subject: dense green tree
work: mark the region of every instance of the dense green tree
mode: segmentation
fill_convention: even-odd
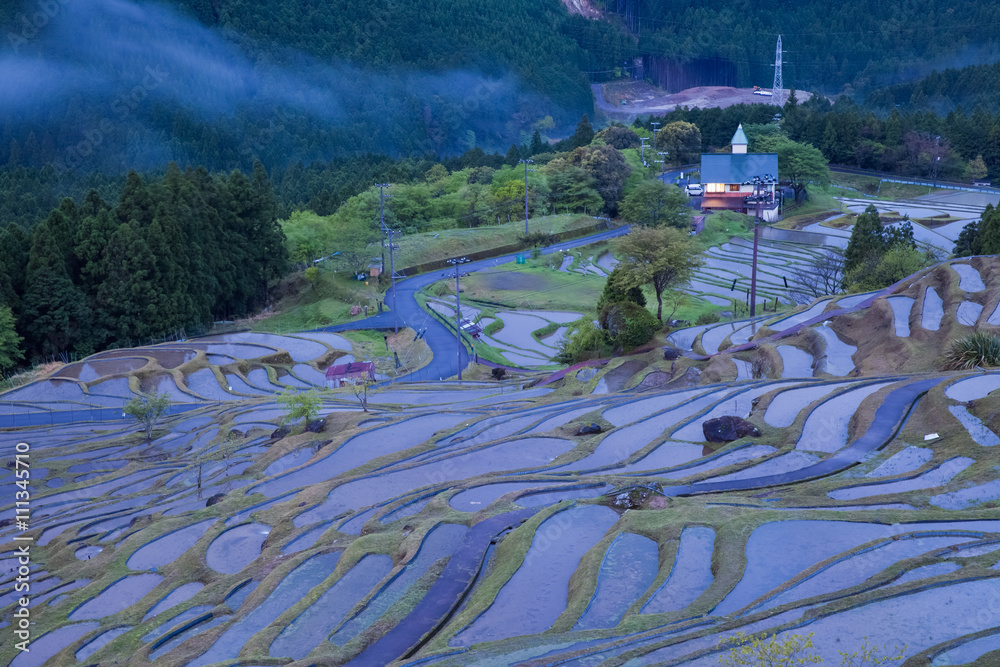
[[[572,211],[570,212],[598,211],[604,203],[596,188],[596,180],[591,174],[582,168],[568,163],[564,160],[560,159],[546,165],[547,180],[550,190],[549,198],[557,212]]]
[[[19,317],[21,306],[21,295],[23,295],[25,275],[28,259],[28,251],[29,241],[22,229],[17,225],[9,225],[0,231],[0,303],[4,303],[10,307],[14,313],[15,319]]]
[[[504,164],[510,166],[514,166],[518,164],[521,158],[520,151],[516,145],[512,145],[508,150],[504,159]]]
[[[529,155],[535,155],[543,152],[548,149],[548,145],[543,140],[539,131],[536,129],[533,134],[529,148]]]
[[[973,244],[973,254],[982,255],[1000,254],[1000,208],[995,208],[991,205],[987,205],[977,226],[978,232],[976,240]]]
[[[934,261],[933,256],[929,256],[913,247],[901,245],[891,247],[875,261],[845,275],[846,289],[851,292],[864,292],[883,288],[893,284],[921,270]]]
[[[595,133],[586,114],[584,114],[578,124],[574,133],[569,140],[570,148],[578,148],[588,146],[594,139]]]
[[[877,209],[871,204],[856,220],[844,257],[844,288],[849,291],[865,291],[888,286],[927,265],[934,257],[919,251],[914,240],[912,226],[908,221],[893,227],[883,227]]]
[[[979,181],[985,179],[988,174],[988,170],[984,160],[982,154],[978,154],[977,156],[968,162],[965,174],[967,180],[974,181]]]
[[[643,307],[631,301],[621,301],[609,304],[601,311],[600,320],[603,329],[607,334],[616,349],[622,352],[629,351],[650,341],[662,324]]]
[[[596,189],[604,203],[605,210],[611,213],[615,213],[623,193],[626,181],[631,173],[631,169],[621,151],[609,145],[598,145],[578,148],[571,153],[567,161],[572,165],[581,167],[593,177]]]
[[[632,148],[639,148],[641,144],[640,136],[631,129],[617,124],[613,124],[595,135],[607,144],[621,150]]]
[[[980,245],[978,237],[978,221],[972,221],[965,225],[962,229],[956,242],[952,253],[957,257],[965,257],[977,254]]]
[[[845,272],[849,273],[866,263],[874,262],[885,251],[886,247],[882,224],[878,211],[874,205],[869,205],[863,213],[859,214],[853,227],[850,239],[844,253],[845,261]]]
[[[624,301],[630,301],[639,305],[645,307],[647,302],[641,288],[635,284],[631,276],[625,269],[615,266],[608,278],[597,305],[598,311],[608,304]]]
[[[624,198],[621,208],[621,217],[631,223],[655,227],[667,226],[682,229],[690,228],[691,210],[687,205],[687,196],[676,185],[669,185],[658,179],[643,181]]]
[[[657,150],[667,151],[666,161],[678,164],[686,164],[697,160],[702,148],[702,140],[701,133],[698,127],[692,123],[681,121],[676,121],[663,125],[656,137]]]
[[[756,142],[759,151],[777,153],[779,174],[773,175],[790,182],[795,192],[796,199],[800,198],[807,184],[812,183],[822,186],[829,184],[830,172],[826,160],[821,152],[812,146],[792,140],[780,135],[761,135]]]
[[[24,357],[20,347],[22,339],[15,330],[15,319],[10,307],[0,303],[0,371],[6,371],[15,366],[17,362]]]

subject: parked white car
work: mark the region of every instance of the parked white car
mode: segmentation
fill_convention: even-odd
[[[686,191],[689,196],[702,196],[704,193],[704,189],[702,185],[697,183],[693,183],[686,186]]]

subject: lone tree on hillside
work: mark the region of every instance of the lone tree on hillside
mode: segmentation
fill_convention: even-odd
[[[801,271],[798,277],[798,282],[802,285],[804,294],[811,299],[819,297],[838,293],[842,288],[844,276],[845,261],[843,255],[837,251],[829,250],[821,257],[815,260],[809,268]]]
[[[133,421],[141,425],[145,432],[147,440],[151,440],[152,433],[157,423],[169,407],[171,398],[167,392],[161,393],[143,393],[130,400],[124,408],[124,414]]]
[[[678,229],[637,227],[615,243],[616,254],[622,258],[619,265],[623,272],[623,279],[636,286],[652,284],[658,302],[657,317],[662,324],[663,292],[668,289],[678,289],[689,281],[695,271],[702,263],[698,256],[698,250],[688,235]]]
[[[282,425],[302,419],[305,425],[317,418],[322,404],[323,391],[314,388],[306,391],[297,391],[287,390],[278,395],[277,399],[287,412],[282,419]]]

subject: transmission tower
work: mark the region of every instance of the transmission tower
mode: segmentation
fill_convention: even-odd
[[[777,39],[776,51],[774,68],[773,97],[773,103],[778,106],[782,105],[783,84],[782,67],[782,42],[780,34]]]

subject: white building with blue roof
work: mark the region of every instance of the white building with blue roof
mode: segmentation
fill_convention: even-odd
[[[759,207],[760,218],[771,223],[778,219],[779,203],[777,187],[778,174],[778,157],[776,153],[747,153],[748,140],[740,123],[732,139],[732,152],[728,154],[703,154],[701,158],[701,182],[705,191],[700,207],[707,211],[729,210],[756,216]],[[746,199],[758,193],[765,199],[761,202]],[[755,177],[769,181],[755,187],[753,182]]]

